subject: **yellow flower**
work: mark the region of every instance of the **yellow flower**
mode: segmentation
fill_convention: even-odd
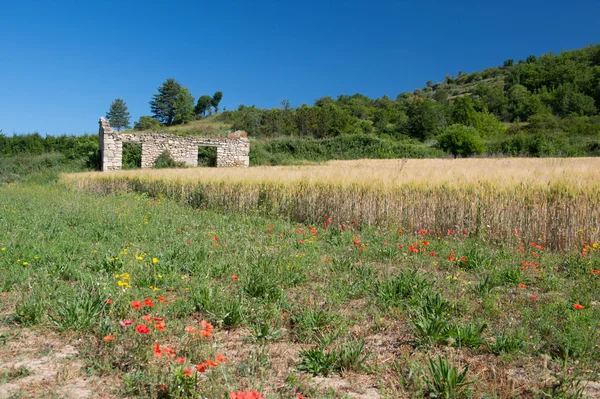
[[[0,249],[3,251],[4,251],[7,249],[4,247]]]
[[[139,261],[143,260],[143,257],[139,256],[138,255],[137,260],[141,260]]]
[[[157,258],[152,258],[152,262],[155,263],[159,263],[159,259]]]
[[[164,277],[161,275],[156,276],[160,279],[161,279]]]
[[[34,256],[34,260],[39,260],[39,257],[38,256]]]
[[[25,266],[28,265],[28,262],[24,261],[26,262],[23,262],[23,266],[24,264]]]

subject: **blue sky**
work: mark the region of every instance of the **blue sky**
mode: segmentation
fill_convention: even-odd
[[[507,58],[524,59],[527,55],[573,49],[600,42],[600,1],[582,0],[576,2],[512,0],[497,2],[467,1],[327,1],[150,1],[0,1],[0,128],[5,133],[79,134],[97,132],[97,119],[106,113],[112,100],[120,96],[127,102],[133,121],[150,113],[148,102],[164,80],[172,76],[189,89],[195,97],[220,91],[225,93],[221,105],[232,110],[243,104],[269,108],[278,106],[282,99],[289,99],[292,106],[313,102],[320,97],[359,93],[372,97],[391,96],[423,86],[427,80],[442,81],[446,74],[457,74],[458,70],[470,72],[501,64]]]

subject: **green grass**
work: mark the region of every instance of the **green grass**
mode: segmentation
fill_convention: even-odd
[[[113,395],[144,398],[185,397],[225,397],[226,392],[255,389],[268,398],[342,398],[344,394],[315,383],[313,374],[347,379],[353,393],[374,386],[383,397],[417,397],[431,393],[444,398],[487,394],[491,397],[544,397],[539,392],[554,392],[545,379],[568,368],[570,381],[598,379],[600,307],[597,303],[600,291],[600,247],[592,246],[585,258],[579,253],[558,254],[526,245],[492,244],[462,233],[452,236],[408,234],[382,228],[356,229],[315,226],[316,234],[304,225],[259,216],[228,214],[194,209],[169,200],[128,193],[100,196],[71,190],[59,185],[42,187],[16,184],[0,188],[0,334],[6,330],[52,332],[66,341],[75,336],[88,373],[113,381]],[[173,349],[178,357],[185,357],[183,364],[154,357],[153,344]],[[199,330],[201,319],[210,322],[215,330],[208,338],[186,332],[186,326]],[[228,361],[196,374],[197,364],[213,359],[222,353]],[[507,379],[517,368],[524,371],[527,383],[515,388]],[[132,300],[152,299],[152,307],[132,308]],[[142,335],[134,327],[148,324],[151,332]],[[155,327],[156,318],[164,318],[165,332]],[[122,327],[120,321],[134,319],[133,325]],[[452,358],[438,356],[441,351],[452,352]],[[550,358],[546,369],[539,358]],[[418,242],[419,253],[408,250]],[[353,239],[369,245],[358,248]],[[538,263],[532,268],[521,262]]]

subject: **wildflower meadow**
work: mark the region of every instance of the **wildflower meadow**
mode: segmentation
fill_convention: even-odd
[[[260,211],[234,211],[211,206],[210,199],[197,206],[160,190],[84,190],[70,178],[53,186],[0,186],[0,398],[218,398],[222,399],[447,398],[563,398],[596,397],[600,391],[600,245],[576,230],[552,231],[550,208],[535,208],[545,202],[536,197],[523,202],[544,218],[548,230],[538,233],[523,221],[523,230],[471,224],[468,219],[443,218],[443,204],[438,206],[437,218],[426,216],[420,225],[414,214],[411,225],[389,222],[368,223],[343,214],[344,207],[324,212],[316,202],[309,219]],[[551,210],[564,230],[569,209],[557,205]],[[573,197],[571,203],[595,203],[599,200],[589,192],[587,197]],[[591,234],[597,220],[589,220],[585,232]],[[215,183],[224,197],[227,183]],[[283,208],[281,201],[270,206]]]

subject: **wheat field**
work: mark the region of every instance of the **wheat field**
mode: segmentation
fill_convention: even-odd
[[[409,230],[434,230],[443,233],[458,229],[493,240],[510,240],[513,236],[542,243],[552,249],[575,250],[585,242],[598,241],[600,185],[600,159],[594,158],[493,158],[485,159],[368,160],[337,161],[301,166],[254,167],[246,169],[196,168],[83,173],[62,175],[62,180],[79,188],[105,193],[123,190],[146,193],[152,196],[174,198],[197,208],[203,207],[228,211],[278,216],[305,223],[322,223],[324,217],[331,218],[338,224],[351,223],[361,226],[377,225]]]

